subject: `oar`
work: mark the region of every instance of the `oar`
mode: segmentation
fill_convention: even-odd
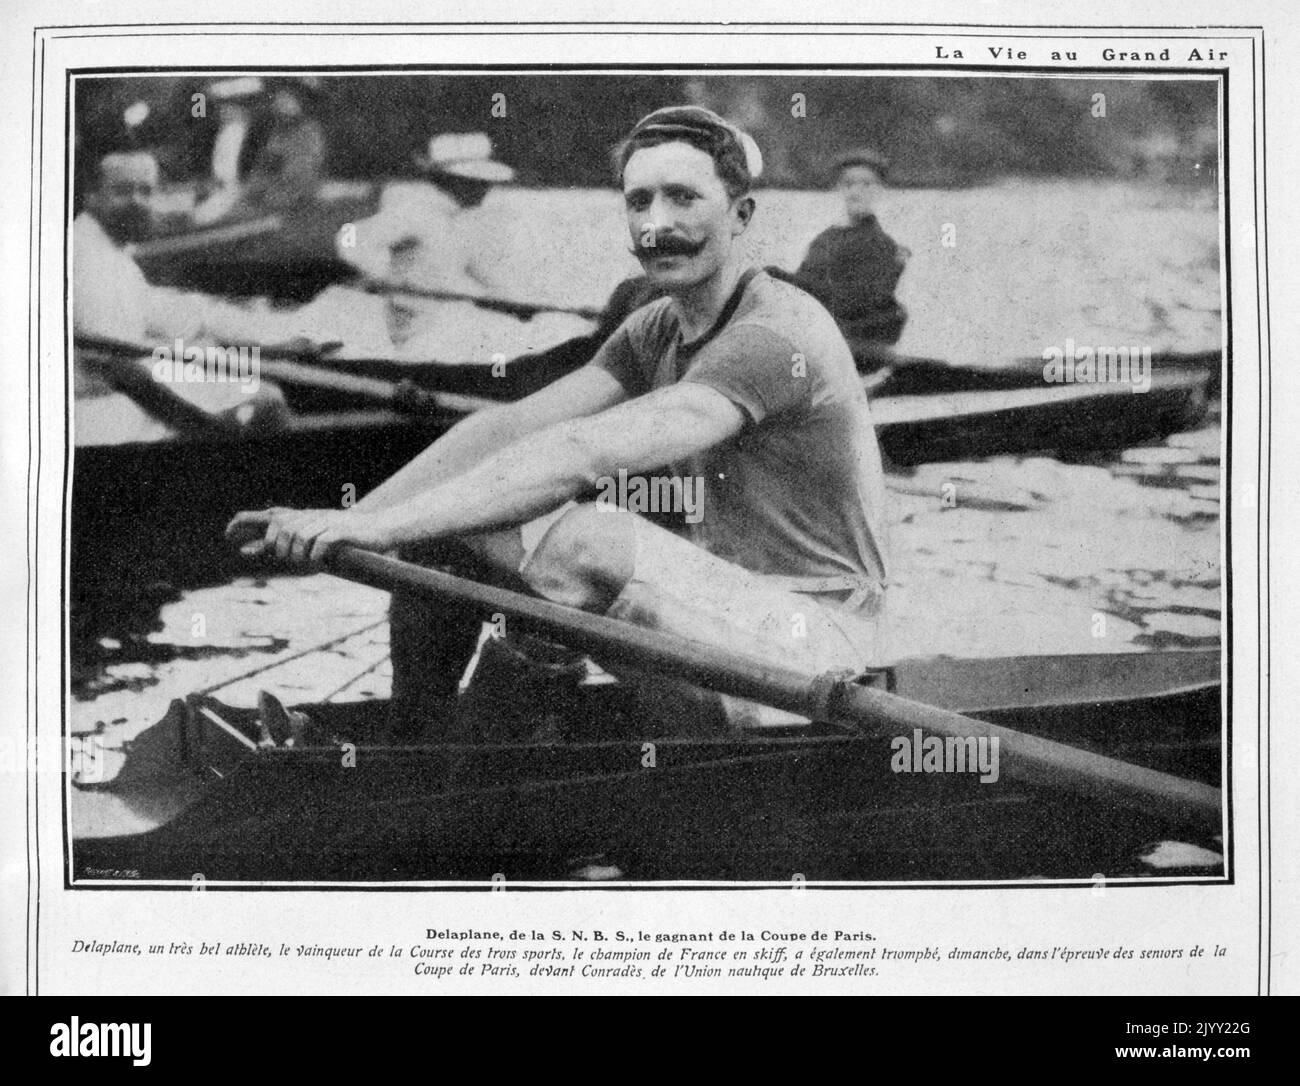
[[[124,394],[155,418],[182,433],[197,436],[218,435],[232,433],[240,429],[239,423],[229,417],[211,413],[181,396],[165,383],[156,380],[146,361],[151,352],[147,349],[137,347],[126,349],[119,348],[114,351],[92,349],[82,357],[82,362],[99,373],[114,390]]]
[[[366,291],[377,294],[405,296],[427,300],[469,302],[482,308],[522,318],[530,318],[541,313],[555,313],[573,315],[594,321],[601,317],[603,311],[597,307],[571,306],[547,303],[535,303],[503,298],[421,287],[407,283],[378,279],[364,279],[361,284]]]
[[[999,769],[1009,778],[1155,814],[1176,823],[1221,828],[1221,793],[1213,787],[1002,727],[859,685],[838,672],[815,675],[700,642],[580,611],[352,547],[340,547],[327,559],[326,568],[339,576],[388,591],[410,591],[427,598],[455,601],[479,609],[484,615],[499,613],[531,631],[560,640],[614,667],[621,665],[644,672],[663,672],[699,685],[820,720],[837,720],[882,737],[910,735],[916,728],[936,737],[999,739]]]
[[[395,382],[316,367],[300,362],[272,358],[260,361],[261,376],[279,383],[347,393],[362,401],[389,406],[395,410],[410,414],[440,414],[463,415],[499,404],[491,399],[463,394],[436,392],[420,388],[411,381]]]
[[[258,347],[258,376],[281,383],[349,394],[362,402],[392,408],[403,413],[463,415],[494,405],[496,401],[483,397],[426,390],[409,381],[395,382],[315,366],[300,359],[312,357],[308,352]],[[176,401],[178,407],[170,414],[186,410],[195,417],[191,425],[187,416],[169,417],[163,420],[192,430],[200,417],[211,422],[213,418],[159,383],[136,360],[150,355],[150,349],[141,345],[103,337],[80,334],[75,338],[75,347],[89,353],[85,356],[112,383],[116,380],[133,399],[148,398],[150,403],[141,403],[149,410],[154,400]]]
[[[272,234],[283,227],[283,221],[280,215],[273,214],[231,224],[196,228],[172,236],[159,238],[137,244],[131,251],[136,258],[146,260],[174,255],[195,249],[255,236]]]

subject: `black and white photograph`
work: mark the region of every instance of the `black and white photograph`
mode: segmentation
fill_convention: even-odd
[[[273,73],[73,76],[70,294],[75,378],[68,585],[73,759],[69,828],[73,885],[99,880],[916,881],[1227,877],[1231,852],[1224,826],[1224,401],[1232,393],[1224,305],[1220,80],[1193,76],[1065,77],[701,71],[688,73]]]
[[[43,995],[529,994],[1248,995],[1297,990],[1289,960],[1295,809],[1284,554],[1291,373],[1283,362],[1296,269],[1287,259],[1288,88],[1296,85],[1256,15],[1140,26],[1114,5],[1085,16],[1045,2],[915,22],[868,21],[829,1],[804,18],[762,2],[733,18],[668,7],[648,23],[578,12],[522,17],[507,3],[436,13],[395,1],[351,14],[308,3],[295,18],[242,3],[164,23],[147,0],[32,16],[11,40],[0,132],[16,148],[0,215],[12,253],[4,294],[17,380],[0,402],[14,509],[5,537],[11,629],[0,864],[8,988]],[[1119,1017],[1088,1035],[1110,1061],[1163,1030],[1176,1058],[1200,1058],[1192,1014]],[[109,1044],[90,1008],[73,1007],[44,1042],[54,1060]],[[1225,1030],[1206,1058],[1249,1058],[1246,1018],[1205,1013]]]

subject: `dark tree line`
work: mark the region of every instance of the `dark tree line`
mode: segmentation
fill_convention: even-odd
[[[826,184],[833,155],[846,146],[869,144],[891,157],[895,183],[949,185],[975,183],[1006,174],[1073,176],[1157,176],[1174,181],[1208,176],[1215,154],[1216,98],[1213,84],[1189,81],[821,76],[728,76],[712,73],[695,76],[599,75],[327,76],[300,86],[308,108],[322,122],[330,145],[330,173],[343,177],[405,176],[413,173],[415,157],[435,132],[481,130],[491,134],[498,156],[515,167],[523,184],[595,186],[612,182],[610,152],[638,117],[659,106],[690,100],[717,109],[752,130],[765,153],[768,183],[808,188]],[[128,145],[148,146],[160,154],[166,176],[174,181],[205,174],[217,128],[212,102],[196,118],[193,95],[207,92],[207,80],[174,77],[82,78],[77,82],[76,113],[79,182],[102,153]],[[147,120],[129,133],[122,119],[125,107],[141,99],[151,106]],[[264,136],[268,120],[264,104],[257,105],[249,153]]]

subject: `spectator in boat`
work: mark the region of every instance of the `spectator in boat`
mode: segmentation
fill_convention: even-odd
[[[153,221],[152,201],[159,182],[159,166],[153,155],[143,151],[109,154],[101,161],[98,182],[72,227],[72,292],[74,332],[140,346],[145,350],[157,342],[170,346],[178,337],[191,345],[214,342],[220,344],[307,345],[294,315],[250,311],[211,297],[149,284],[132,255],[131,247],[149,237]],[[262,382],[251,393],[236,384],[177,384],[173,391],[207,409],[251,425],[274,423],[285,415],[283,395],[275,386]],[[159,425],[139,410],[122,403],[117,423],[143,441],[160,434]],[[106,392],[103,384],[79,368],[75,372],[78,393]]]
[[[847,223],[828,228],[813,240],[804,259],[790,280],[816,297],[833,314],[862,372],[872,371],[888,360],[890,348],[900,340],[907,313],[894,296],[909,254],[885,232],[875,216],[875,205],[887,176],[887,160],[870,149],[853,149],[836,161],[838,191],[843,199]]]
[[[326,157],[326,139],[321,123],[307,114],[300,94],[287,86],[274,91],[271,101],[273,123],[266,140],[251,166],[243,193],[243,201],[253,208],[277,210],[293,208],[314,196],[323,179]]]
[[[393,182],[384,188],[377,213],[339,236],[337,252],[383,295],[377,302],[387,343],[377,345],[387,353],[418,360],[488,363],[545,348],[590,331],[588,322],[563,314],[541,314],[529,320],[485,309],[465,299],[477,297],[531,301],[498,277],[498,270],[509,263],[501,248],[502,224],[482,207],[492,187],[513,180],[515,170],[492,157],[491,141],[484,133],[438,134],[429,141],[427,154],[416,159],[420,179]],[[357,350],[358,324],[367,325],[365,314],[334,290],[314,308],[328,322],[331,313],[348,312],[351,328],[337,328],[339,338]],[[419,293],[401,294],[403,286]]]
[[[208,87],[207,94],[213,103],[218,129],[212,147],[209,191],[194,209],[192,217],[197,226],[211,225],[230,214],[238,203],[241,191],[241,162],[245,156],[252,124],[253,104],[263,92],[262,80],[253,77],[242,77],[234,79],[217,81]]]
[[[266,550],[301,561],[319,561],[340,542],[380,551],[399,547],[432,563],[466,552],[497,577],[564,604],[730,648],[808,673],[865,668],[882,660],[880,617],[887,571],[883,474],[869,407],[848,346],[829,313],[811,296],[747,264],[738,243],[756,212],[751,186],[762,166],[753,138],[705,108],[686,106],[658,110],[638,122],[617,156],[633,253],[666,296],[635,311],[601,347],[590,364],[525,399],[469,416],[350,510],[273,510],[238,514],[228,532],[249,554]],[[398,593],[392,612],[395,722],[405,725],[452,695],[480,630],[473,618]],[[626,677],[644,711],[667,731],[798,724],[790,714],[657,678],[653,682]],[[652,522],[614,481],[676,479],[681,508],[674,531]],[[516,658],[491,649],[488,641],[478,667]]]

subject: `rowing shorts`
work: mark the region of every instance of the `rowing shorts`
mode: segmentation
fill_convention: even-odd
[[[763,576],[726,561],[632,513],[611,508],[610,515],[632,516],[636,549],[633,575],[609,609],[608,615],[647,628],[661,630],[815,676],[830,671],[861,671],[883,664],[883,586],[873,578],[853,576],[798,578]],[[735,729],[806,725],[807,718],[738,698],[718,694],[663,676],[622,677],[635,686],[645,709],[662,718],[704,714]],[[522,527],[526,563],[551,525],[572,507],[572,503]]]

